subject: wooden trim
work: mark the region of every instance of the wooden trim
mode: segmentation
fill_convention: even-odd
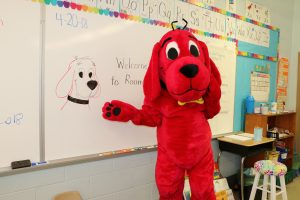
[[[296,150],[299,154],[300,152],[300,52],[298,52],[298,64],[297,81],[297,90],[296,107],[296,142]]]

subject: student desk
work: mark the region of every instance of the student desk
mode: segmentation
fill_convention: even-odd
[[[273,146],[273,141],[276,139],[263,137],[261,141],[254,141],[253,139],[245,141],[242,141],[224,137],[222,137],[218,138],[220,152],[218,156],[218,160],[217,161],[219,166],[219,162],[222,151],[225,151],[236,154],[241,156],[241,170],[240,174],[241,182],[241,199],[244,200],[244,179],[243,175],[244,167],[244,161],[247,156],[252,156],[265,151],[267,150],[271,150]]]

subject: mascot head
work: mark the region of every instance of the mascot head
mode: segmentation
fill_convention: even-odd
[[[173,30],[164,35],[159,42],[155,44],[149,66],[144,79],[144,88],[145,98],[152,101],[159,97],[161,90],[165,90],[176,100],[182,102],[196,101],[202,98],[208,89],[210,81],[211,67],[211,60],[210,60],[207,46],[188,31],[179,29]]]

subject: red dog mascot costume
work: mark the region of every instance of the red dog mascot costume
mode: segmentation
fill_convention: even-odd
[[[192,200],[210,200],[215,199],[213,183],[213,172],[214,164],[211,143],[211,132],[209,124],[207,120],[213,117],[220,111],[221,83],[221,79],[218,69],[210,58],[207,47],[203,42],[199,41],[189,32],[185,30],[176,29],[165,34],[159,42],[155,44],[149,66],[145,76],[143,85],[145,97],[142,109],[138,109],[131,105],[117,100],[105,104],[102,109],[104,118],[109,120],[126,122],[130,120],[137,125],[144,125],[153,127],[157,127],[158,155],[156,166],[156,181],[160,196],[160,200],[182,200],[185,172],[188,174],[191,188]]]

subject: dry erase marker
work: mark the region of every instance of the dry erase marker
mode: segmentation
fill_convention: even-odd
[[[127,153],[131,151],[131,149],[125,149],[124,148],[123,153]]]
[[[31,163],[31,166],[36,166],[43,165],[47,164],[47,161],[44,161],[40,162],[35,162]]]
[[[114,154],[111,152],[103,152],[105,153],[100,153],[99,156],[108,156]]]
[[[152,146],[148,146],[145,148],[149,149],[156,148],[156,146],[154,145],[150,145]]]

